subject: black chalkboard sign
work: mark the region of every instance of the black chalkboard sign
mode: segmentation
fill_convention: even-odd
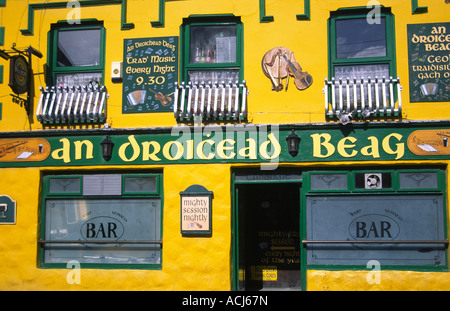
[[[428,23],[426,24],[413,24],[407,25],[408,47],[409,69],[410,91],[410,102],[436,102],[441,101],[446,102],[450,101],[450,23]]]
[[[155,38],[148,38],[124,39],[123,79],[123,98],[122,113],[139,113],[168,112],[173,111],[173,96],[175,88],[175,84],[178,80],[178,37],[159,37]]]

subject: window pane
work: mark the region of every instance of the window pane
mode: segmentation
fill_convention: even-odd
[[[386,39],[385,18],[381,16],[379,24],[369,24],[365,18],[336,20],[336,42],[337,58],[353,58],[376,57],[386,56]]]
[[[80,193],[80,178],[53,178],[49,180],[49,193]]]
[[[76,74],[55,74],[56,82],[56,86],[64,87],[79,86],[89,86],[87,85],[97,86],[102,83],[102,73],[80,73]]]
[[[123,244],[113,243],[117,241],[152,241],[161,239],[160,230],[160,212],[161,208],[159,199],[114,199],[102,200],[96,199],[84,200],[57,199],[46,201],[45,239],[55,241],[74,240],[86,242],[83,244],[45,244],[44,263],[66,263],[70,260],[77,260],[81,263],[147,264],[160,264],[161,260],[160,252],[161,248],[159,244]],[[93,244],[88,241],[111,242],[107,244]]]
[[[191,26],[190,35],[190,63],[232,63],[236,62],[236,25],[227,25],[225,26]]]
[[[438,182],[437,173],[429,172],[424,173],[420,172],[411,172],[407,173],[399,173],[400,188],[405,189],[410,189],[431,188],[438,188]]]
[[[347,77],[351,79],[355,77],[358,79],[363,78],[367,80],[369,77],[373,79],[376,77],[380,78],[384,77],[389,78],[389,64],[376,64],[374,65],[363,65],[341,66],[334,66],[335,74],[334,76],[337,81],[340,77],[345,82]]]
[[[352,90],[353,80],[355,77],[359,83],[362,77],[365,81],[363,87],[365,97],[364,101],[367,105],[369,97],[368,78],[371,78],[372,85],[377,77],[380,81],[384,77],[388,78],[390,76],[388,64],[376,64],[372,65],[363,65],[341,66],[334,66],[335,73],[334,77],[337,82],[341,77],[343,90],[345,90],[347,83],[347,78],[349,78],[350,86],[350,90]],[[344,102],[347,104],[354,102],[354,96],[353,91],[350,91],[349,96],[349,103],[347,103],[346,94],[343,97]],[[357,101],[358,109],[362,108],[361,107],[361,92],[359,90],[356,94],[357,96]],[[373,84],[370,89],[371,93],[371,98],[372,100],[376,98],[376,93],[375,88],[376,88]],[[339,92],[335,92],[335,101],[339,103]],[[378,93],[382,95],[382,84],[380,83],[378,87]],[[390,106],[390,99],[388,99],[388,103]]]
[[[311,190],[347,190],[347,174],[312,174],[310,178],[311,180]]]
[[[156,192],[157,186],[156,188],[157,181],[156,177],[128,177],[124,178],[124,189],[125,193],[147,192]]]
[[[100,64],[100,55],[101,33],[100,29],[88,29],[84,30],[58,31],[57,65],[59,67],[84,66],[96,66]]]

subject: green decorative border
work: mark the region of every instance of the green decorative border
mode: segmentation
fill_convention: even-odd
[[[28,25],[26,29],[20,29],[22,35],[30,36],[34,35],[34,12],[37,10],[58,9],[62,8],[66,8],[68,2],[54,2],[52,3],[36,3],[28,5]],[[83,1],[79,1],[80,7],[102,6],[105,5],[112,5],[121,4],[121,30],[129,30],[134,28],[134,23],[126,23],[126,16],[127,0],[85,0]]]
[[[266,23],[273,22],[275,18],[271,15],[266,15],[265,4],[265,0],[259,0],[260,14],[260,23]],[[305,20],[311,20],[310,5],[310,0],[303,0],[304,2],[304,13],[302,14],[298,14],[296,15],[296,19],[300,21]]]
[[[418,14],[427,13],[428,11],[428,7],[426,6],[419,6],[418,1],[419,0],[411,0],[412,14]]]
[[[152,26],[152,27],[159,28],[163,28],[165,25],[165,6],[166,0],[160,0],[159,1],[159,19],[156,21],[152,21],[150,22]],[[167,0],[168,1],[170,0]]]

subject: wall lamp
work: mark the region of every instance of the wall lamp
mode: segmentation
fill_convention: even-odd
[[[40,51],[35,49],[30,45],[25,51],[32,54],[33,55],[39,58],[42,58],[43,56],[43,55]]]
[[[112,152],[114,145],[114,144],[110,138],[110,136],[107,136],[101,143],[101,145],[102,155],[105,160],[108,161],[110,160],[112,156]]]
[[[298,137],[295,133],[293,128],[292,131],[290,135],[286,137],[286,139],[288,146],[288,151],[291,156],[294,157],[298,154],[299,146],[300,141],[301,141],[300,137]]]

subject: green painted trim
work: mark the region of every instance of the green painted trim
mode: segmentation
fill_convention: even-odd
[[[44,3],[34,3],[28,5],[28,24],[26,29],[20,29],[21,33],[26,36],[30,36],[34,35],[34,11],[39,10],[56,9],[67,8],[68,2],[56,2],[50,3],[46,2]],[[134,28],[134,23],[126,23],[126,16],[127,0],[79,0],[80,7],[102,6],[107,5],[112,5],[121,4],[121,30],[128,30]]]
[[[259,0],[260,19],[260,23],[266,23],[273,22],[275,18],[271,15],[266,15],[265,0]],[[297,14],[295,18],[299,21],[307,20],[311,20],[310,7],[310,0],[303,0],[304,2],[304,13],[302,14]]]
[[[265,4],[265,0],[259,0],[260,16],[260,23],[267,23],[272,22],[274,21],[274,17],[271,15],[266,15]]]
[[[53,172],[45,175],[41,175],[42,194],[41,205],[39,216],[40,218],[38,232],[38,239],[45,240],[46,199],[65,199],[85,199],[81,192],[82,184],[82,176],[98,172],[91,172],[87,173],[79,171],[72,174],[71,173],[63,172],[60,174]],[[143,172],[139,171],[132,173],[123,171],[118,173],[122,175],[122,181],[124,177],[137,176],[144,176],[153,177],[157,176],[157,194],[152,194],[148,195],[142,192],[139,196],[122,193],[120,196],[113,196],[116,198],[126,199],[135,198],[159,198],[161,202],[160,207],[160,237],[163,241],[163,225],[164,203],[163,176],[163,172]],[[163,245],[161,245],[160,252],[160,256],[161,260],[159,264],[124,264],[90,263],[80,263],[82,269],[122,269],[145,270],[162,270],[163,262]],[[57,178],[68,178],[80,178],[80,193],[56,194],[50,194],[49,189],[50,179]],[[38,244],[38,268],[49,269],[63,269],[67,268],[67,263],[44,263],[44,244]],[[117,172],[108,171],[101,174],[117,174]],[[90,196],[94,200],[100,196]],[[101,196],[106,199],[109,196]]]
[[[413,16],[414,14],[418,14],[427,13],[428,11],[428,7],[426,6],[419,6],[418,1],[419,0],[411,0],[411,4],[412,12]]]
[[[302,14],[297,14],[296,16],[297,20],[302,21],[302,20],[306,20],[310,21],[311,20],[310,5],[310,0],[304,0],[304,13]]]
[[[0,7],[6,7],[6,0],[0,0]]]
[[[5,32],[5,27],[0,27],[0,46],[4,46]]]

